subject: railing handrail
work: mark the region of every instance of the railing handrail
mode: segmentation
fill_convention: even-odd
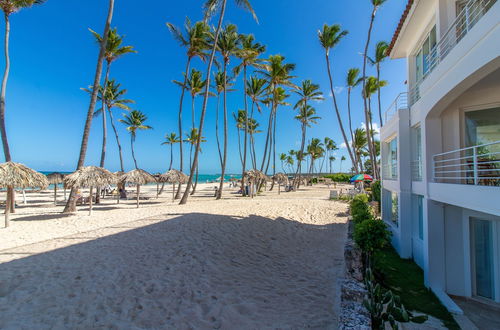
[[[408,109],[408,93],[406,92],[400,92],[396,97],[384,113],[385,122],[389,121],[396,112],[402,109]]]
[[[460,152],[468,150],[471,150],[476,148],[485,147],[496,144],[500,144],[500,140],[497,141],[485,144],[474,146],[463,148],[455,150],[442,153],[438,154],[436,154],[432,157],[435,158],[441,156],[447,155],[453,153]],[[467,158],[474,157],[472,156],[467,156]]]
[[[416,103],[420,98],[419,88],[421,84],[441,61],[446,57],[465,35],[467,35],[469,31],[487,12],[498,0],[469,0],[461,11],[450,25],[446,31],[439,39],[435,46],[430,50],[428,54],[424,56],[428,64],[427,71],[423,73],[419,80],[412,84],[409,90],[409,102],[410,106]],[[458,28],[462,25],[460,31]]]

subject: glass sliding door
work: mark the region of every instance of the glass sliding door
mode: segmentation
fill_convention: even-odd
[[[471,242],[472,276],[473,286],[473,294],[477,296],[494,300],[495,298],[494,263],[493,225],[493,221],[484,220],[476,218],[471,218],[470,226]]]

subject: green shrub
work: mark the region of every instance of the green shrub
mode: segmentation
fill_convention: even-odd
[[[357,224],[354,229],[354,233],[353,237],[356,244],[365,254],[369,256],[378,251],[388,246],[390,238],[392,234],[387,228],[387,225],[381,220],[369,219]]]
[[[332,180],[333,182],[342,183],[348,183],[350,179],[353,176],[350,174],[340,173],[336,173],[334,174],[322,176],[325,178],[328,178]]]
[[[372,198],[372,200],[376,201],[380,203],[381,201],[381,181],[376,181],[371,184]]]
[[[373,214],[371,208],[368,203],[368,196],[365,194],[357,194],[350,203],[350,210],[353,220],[356,224],[362,222],[366,220],[373,219]]]

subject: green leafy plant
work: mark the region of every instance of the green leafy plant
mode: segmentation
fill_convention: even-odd
[[[343,173],[336,173],[334,174],[322,176],[325,178],[328,178],[335,182],[340,183],[348,183],[352,175]]]
[[[354,197],[350,203],[350,210],[353,221],[357,224],[362,222],[366,220],[374,219],[373,213],[368,203],[368,196],[365,194],[359,194]]]
[[[365,283],[368,293],[367,297],[363,302],[363,304],[370,313],[372,322],[372,329],[385,329],[386,323],[389,323],[392,329],[399,329],[398,323],[406,323],[411,322],[420,324],[426,322],[429,316],[425,315],[414,316],[412,312],[408,311],[401,302],[399,296],[393,294],[391,290],[385,290],[376,282],[372,271],[368,267],[365,277]]]
[[[377,202],[378,204],[378,212],[382,211],[381,210],[381,181],[374,181],[371,185],[371,190],[372,200]]]
[[[379,251],[389,245],[390,239],[392,233],[387,229],[387,225],[381,220],[377,220],[372,218],[356,224],[353,237],[356,244],[362,251],[366,256],[371,257],[375,252]]]

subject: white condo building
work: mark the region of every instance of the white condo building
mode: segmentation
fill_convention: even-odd
[[[500,302],[500,0],[410,0],[389,48],[390,58],[406,58],[408,91],[400,94],[385,114],[385,121],[381,131],[382,167],[382,217],[393,231],[393,244],[401,257],[412,258],[424,271],[426,283],[449,309],[457,313],[462,312],[449,296],[467,297],[493,305]]]

